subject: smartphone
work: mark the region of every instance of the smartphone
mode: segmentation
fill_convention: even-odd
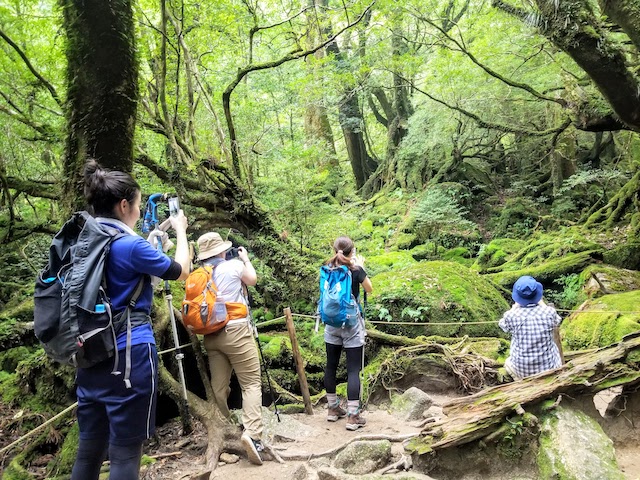
[[[180,210],[180,206],[179,199],[178,197],[169,197],[168,200],[169,212],[171,216],[177,216]]]

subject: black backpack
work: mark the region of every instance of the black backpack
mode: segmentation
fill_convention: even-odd
[[[131,312],[143,288],[144,276],[139,282],[125,310],[114,317],[110,301],[107,295],[104,271],[106,259],[113,241],[125,235],[117,230],[100,224],[87,212],[75,212],[55,236],[50,246],[49,261],[37,278],[34,295],[34,330],[45,351],[52,360],[77,367],[87,368],[115,356],[113,373],[118,374],[117,336],[126,324],[131,329]]]

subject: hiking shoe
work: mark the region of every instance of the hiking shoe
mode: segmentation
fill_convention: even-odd
[[[361,416],[360,412],[353,414],[348,414],[347,418],[346,429],[351,431],[355,431],[359,428],[364,427],[366,423],[366,419]]]
[[[341,407],[339,402],[338,402],[332,406],[328,406],[328,410],[327,421],[331,422],[335,422],[339,419],[345,417],[347,412]]]
[[[262,465],[263,461],[260,452],[264,451],[264,446],[260,440],[255,440],[250,437],[247,433],[244,433],[241,438],[241,441],[244,447],[250,462],[256,465]]]

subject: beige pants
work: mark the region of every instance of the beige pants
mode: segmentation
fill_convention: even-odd
[[[243,405],[242,412],[242,421],[246,432],[254,439],[261,439],[263,427],[261,412],[262,402],[261,377],[260,366],[255,340],[248,322],[230,325],[221,331],[204,337],[204,345],[207,351],[211,377],[211,383],[213,392],[217,405],[224,416],[230,417],[227,401],[230,391],[230,381],[232,370],[235,372],[242,390]]]

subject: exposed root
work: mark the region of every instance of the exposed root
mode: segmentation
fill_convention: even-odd
[[[418,436],[418,433],[414,433],[410,434],[407,434],[395,436],[387,435],[363,435],[355,437],[344,443],[343,444],[326,451],[318,453],[302,454],[288,454],[284,453],[280,456],[286,460],[296,460],[307,461],[315,458],[330,457],[336,454],[345,448],[350,444],[356,441],[363,441],[386,440],[393,442],[403,442],[414,437]]]

